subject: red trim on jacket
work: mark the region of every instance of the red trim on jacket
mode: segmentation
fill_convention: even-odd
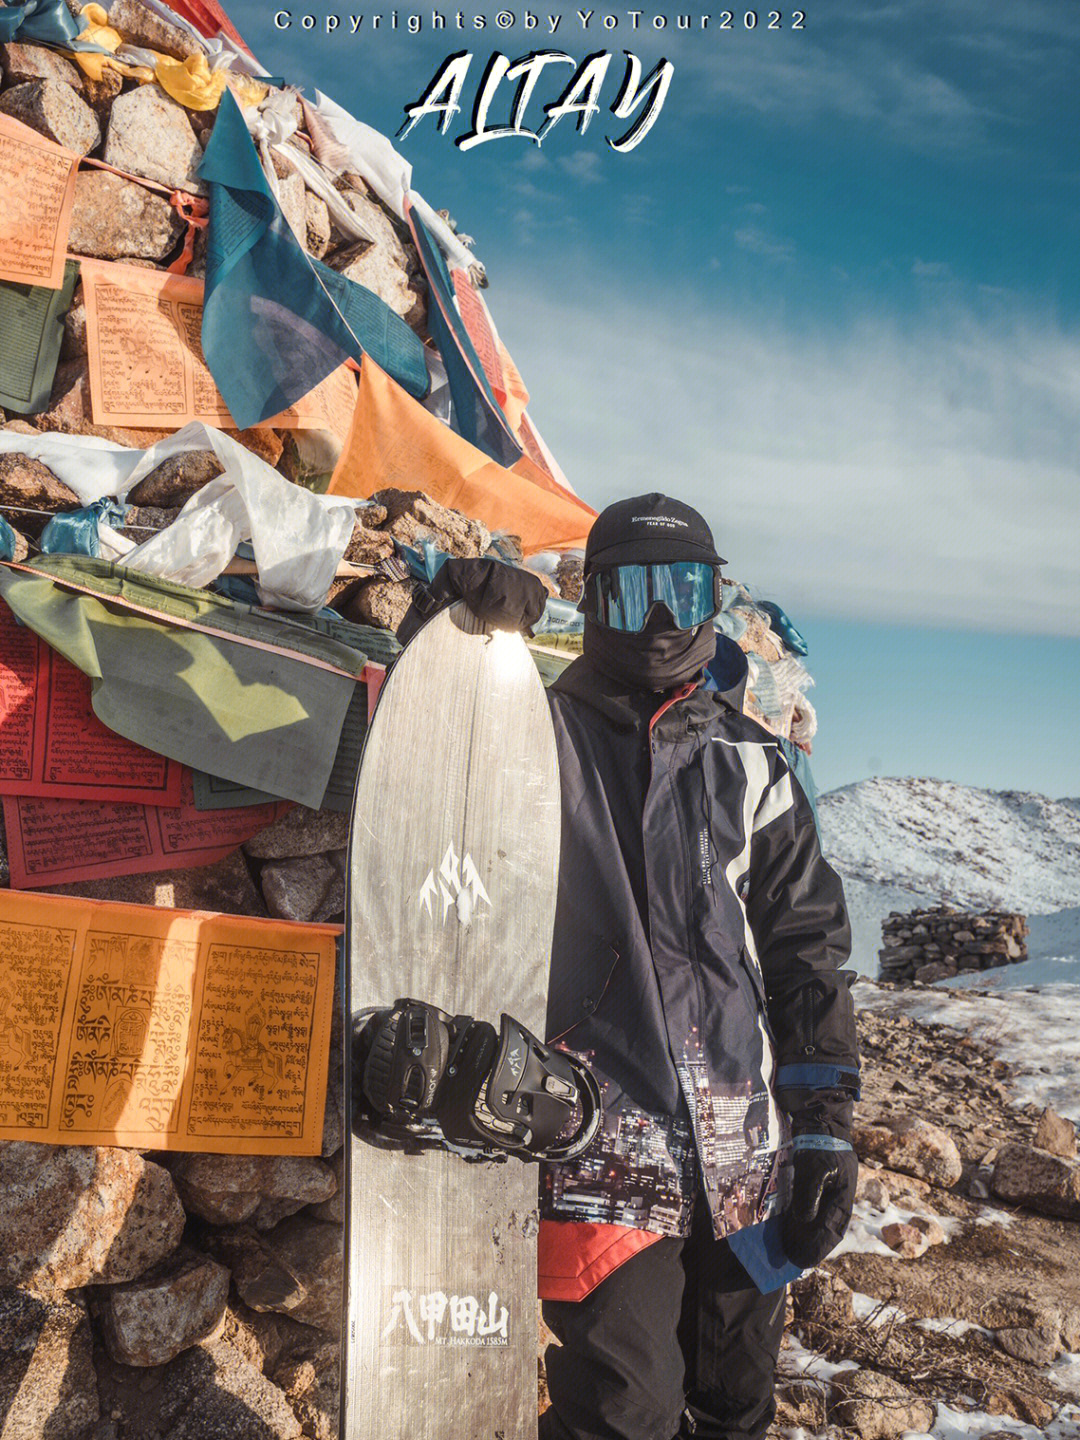
[[[685,683],[672,693],[665,701],[652,717],[649,723],[650,732],[662,715],[673,705],[682,699],[686,698],[697,689],[697,681],[691,681]]]
[[[538,1245],[538,1293],[542,1300],[581,1301],[616,1269],[635,1254],[664,1237],[656,1233],[618,1225],[542,1219],[539,1226]]]

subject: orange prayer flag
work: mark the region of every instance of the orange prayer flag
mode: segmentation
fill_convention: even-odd
[[[529,401],[529,393],[514,362],[502,342],[498,339],[497,348],[506,387],[506,398],[502,408],[515,434],[519,434],[521,420]]]
[[[330,1047],[337,927],[0,890],[0,1075],[0,1139],[52,1144],[115,1145],[234,1154],[314,1155],[320,1153]]]
[[[329,493],[364,498],[384,488],[420,489],[442,503],[482,522],[490,529],[507,531],[520,537],[526,555],[545,549],[582,548],[596,512],[524,455],[509,469],[500,466],[426,410],[365,355],[361,368],[359,391],[349,435],[330,482]]]

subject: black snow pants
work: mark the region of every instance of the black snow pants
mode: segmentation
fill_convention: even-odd
[[[579,1302],[544,1302],[543,1317],[562,1344],[548,1347],[546,1361],[551,1407],[540,1419],[539,1440],[756,1440],[763,1440],[775,1413],[774,1376],[784,1322],[785,1290],[760,1295],[726,1244],[713,1238],[703,1201],[695,1205],[695,1223],[689,1239],[664,1238],[639,1251]]]

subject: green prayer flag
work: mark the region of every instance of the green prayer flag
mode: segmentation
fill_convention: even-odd
[[[22,415],[38,414],[47,409],[58,362],[63,333],[63,317],[70,306],[78,274],[78,263],[70,261],[65,264],[63,283],[58,290],[8,281],[0,283],[0,408]]]
[[[106,726],[154,752],[257,790],[319,808],[333,770],[346,716],[367,657],[316,626],[248,607],[207,592],[148,577],[102,561],[69,556],[48,556],[33,561],[33,573],[0,569],[0,594],[18,617],[91,679],[93,710]]]

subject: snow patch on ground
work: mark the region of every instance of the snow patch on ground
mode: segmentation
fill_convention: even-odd
[[[834,1250],[830,1251],[830,1258],[834,1259],[846,1253],[862,1253],[878,1255],[895,1260],[901,1259],[881,1238],[881,1228],[891,1223],[909,1223],[913,1216],[929,1212],[911,1210],[891,1204],[883,1210],[876,1209],[866,1201],[856,1201],[851,1221],[843,1238]],[[936,1217],[948,1236],[944,1217]]]
[[[799,1377],[822,1381],[828,1380],[839,1374],[857,1370],[861,1367],[853,1360],[846,1360],[834,1363],[803,1346],[793,1335],[789,1335],[780,1356],[779,1372],[786,1378]]]
[[[942,1317],[924,1317],[913,1322],[917,1328],[929,1333],[939,1333],[956,1338],[972,1332],[991,1337],[993,1332],[968,1320]]]
[[[1042,1108],[1048,1105],[1075,1122],[1080,1121],[1080,983],[1057,983],[1034,988],[980,988],[977,995],[957,986],[886,991],[871,985],[856,985],[853,992],[857,1008],[899,1011],[924,1024],[941,1024],[986,1043],[1001,1058],[1016,1068],[1007,1085],[1017,1104],[1030,1102]],[[1075,962],[1070,971],[1080,979],[1080,962]],[[1027,967],[1006,967],[1011,973]]]
[[[1044,1430],[1009,1417],[995,1416],[977,1411],[959,1411],[939,1402],[934,1427],[930,1432],[906,1432],[900,1440],[966,1440],[1004,1429],[1023,1440],[1076,1440],[1080,1433],[1080,1428],[1074,1418],[1062,1416],[1051,1422]]]
[[[1080,1435],[1079,1412],[1071,1410],[1055,1419],[1043,1430],[1015,1419],[974,1410],[964,1411],[956,1410],[942,1403],[937,1403],[934,1427],[930,1432],[905,1431],[899,1440],[967,1440],[1004,1430],[1019,1440],[1077,1440]],[[824,1440],[825,1432],[807,1430],[801,1426],[780,1430],[786,1440]]]
[[[905,1312],[874,1297],[854,1290],[851,1296],[853,1310],[857,1320],[868,1324],[873,1328],[878,1328],[891,1323],[902,1323],[908,1318]]]

